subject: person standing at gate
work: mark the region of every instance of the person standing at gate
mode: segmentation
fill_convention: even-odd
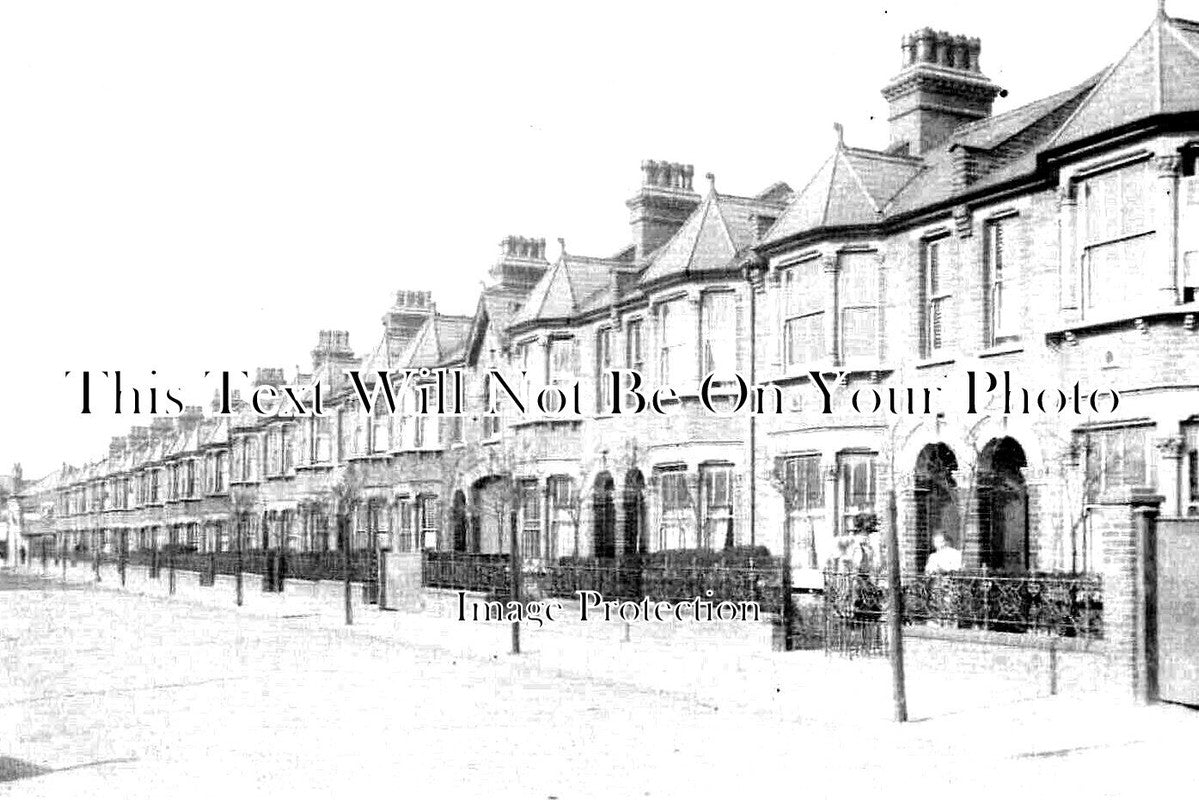
[[[955,547],[952,539],[945,532],[939,531],[933,535],[933,543],[935,550],[928,558],[925,568],[926,574],[957,572],[962,569],[962,552]]]

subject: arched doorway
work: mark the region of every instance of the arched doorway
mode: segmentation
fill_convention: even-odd
[[[593,489],[593,554],[599,558],[615,558],[615,505],[614,498],[615,484],[610,474],[606,471],[600,473],[596,478]]]
[[[958,467],[954,452],[944,443],[938,442],[924,447],[917,457],[914,476],[915,526],[915,564],[917,572],[922,572],[933,549],[932,536],[938,532],[946,534],[958,549],[962,547],[960,517],[957,501],[957,487],[954,474]]]
[[[465,552],[468,548],[468,530],[465,493],[458,489],[453,495],[450,513],[450,526],[453,550],[457,552]]]
[[[647,549],[645,483],[642,473],[637,469],[632,469],[626,474],[623,497],[624,514],[623,553],[627,555],[643,553]]]
[[[1024,573],[1029,568],[1028,491],[1023,472],[1027,460],[1023,449],[1014,438],[1004,437],[989,442],[980,454],[977,495],[979,503],[980,563],[993,571]]]

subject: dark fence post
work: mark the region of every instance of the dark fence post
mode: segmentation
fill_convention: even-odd
[[[178,543],[178,535],[176,527],[171,525],[171,530],[169,534],[167,558],[168,562],[168,593],[174,596],[176,589],[175,554]]]
[[[781,614],[783,633],[783,650],[789,652],[792,648],[792,629],[793,625],[792,598],[792,579],[791,516],[789,509],[784,508],[784,525],[783,560],[781,582]],[[789,506],[790,502],[784,505]]]
[[[514,603],[520,604],[522,591],[522,567],[517,526],[517,512],[513,510],[509,513],[511,552],[511,597]],[[517,654],[521,653],[520,636],[520,622],[515,616],[512,625],[512,653]]]
[[[126,587],[126,574],[128,558],[128,530],[122,530],[119,537],[118,562],[118,569],[121,587]]]
[[[235,553],[235,597],[237,606],[242,606],[244,599],[243,576],[243,546],[242,515],[240,509],[235,509],[236,518],[234,524],[236,542]]]
[[[348,520],[344,519],[339,509],[337,523],[339,531],[339,541],[342,547],[344,583],[345,625],[353,625],[352,608],[351,564],[350,549],[350,538],[348,528]]]

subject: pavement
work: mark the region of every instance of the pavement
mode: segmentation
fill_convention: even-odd
[[[510,655],[510,626],[456,621],[456,598],[434,597],[422,611],[384,612],[358,604],[353,627],[343,624],[344,607],[300,590],[265,596],[248,580],[246,607],[214,594],[177,597],[116,591],[112,582],[50,580],[0,570],[0,797],[322,797],[367,791],[433,797],[587,798],[750,797],[783,790],[816,797],[857,797],[880,791],[959,797],[1061,792],[1098,797],[1140,797],[1159,791],[1193,797],[1199,778],[1190,762],[1199,736],[1199,711],[1165,705],[1139,709],[1091,692],[1052,696],[1027,676],[921,669],[909,677],[910,723],[893,723],[886,661],[829,657],[820,652],[771,653],[756,634],[713,626],[673,629],[621,624],[525,629],[521,655]]]

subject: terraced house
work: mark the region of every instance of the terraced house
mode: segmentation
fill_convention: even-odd
[[[967,566],[1008,572],[1092,570],[1098,558],[1088,510],[1106,491],[1125,486],[1155,486],[1173,515],[1199,507],[1199,340],[1195,339],[1199,269],[1199,24],[1159,14],[1117,59],[1081,83],[996,115],[991,110],[1003,90],[983,73],[979,40],[923,29],[901,39],[897,73],[883,85],[892,139],[880,150],[851,145],[841,133],[818,173],[792,187],[782,182],[744,196],[724,193],[685,164],[646,160],[629,208],[632,237],[607,255],[579,255],[562,242],[552,263],[543,240],[508,236],[471,317],[441,315],[426,292],[401,291],[384,317],[384,335],[368,355],[355,357],[343,332],[322,331],[307,374],[260,370],[259,384],[325,382],[333,412],[317,419],[265,419],[244,411],[206,419],[197,408],[115,441],[107,457],[36,484],[24,494],[29,509],[55,496],[50,524],[56,545],[111,548],[124,537],[132,549],[173,543],[227,551],[239,530],[247,547],[319,552],[349,545],[362,550],[507,552],[513,524],[528,561],[760,544],[778,554],[789,540],[795,581],[817,585],[819,570],[846,553],[850,536],[885,533],[887,498],[895,495],[904,566],[922,571],[938,530],[960,541]],[[580,386],[580,415],[521,414],[507,401],[498,416],[424,417],[361,412],[343,372],[356,367],[366,374],[423,367],[460,369],[474,410],[490,397],[493,367],[535,385]],[[1114,413],[1042,414],[985,405],[969,415],[959,400],[969,371],[1011,376],[1034,391],[1079,385],[1121,398]],[[937,410],[863,413],[841,403],[820,414],[811,371],[842,375],[842,392],[936,385],[948,387]],[[733,374],[784,393],[783,413],[716,415],[701,406],[700,387],[714,373],[717,393],[731,391]],[[616,389],[604,376],[618,367],[639,371],[646,386],[669,385],[677,391],[664,414],[609,414]],[[345,539],[332,521],[347,496],[353,509]]]

